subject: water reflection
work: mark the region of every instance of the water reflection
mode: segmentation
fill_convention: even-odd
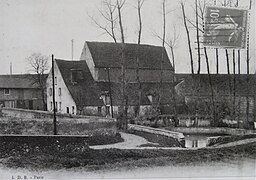
[[[208,138],[211,137],[221,136],[219,135],[221,134],[185,134],[185,147],[188,148],[199,148],[206,147],[208,142]]]

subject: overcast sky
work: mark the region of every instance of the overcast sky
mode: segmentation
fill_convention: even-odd
[[[102,7],[101,0],[0,0],[0,37],[1,35],[0,52],[1,63],[0,70],[0,74],[8,74],[10,70],[10,64],[12,61],[13,73],[27,73],[29,68],[26,58],[33,53],[41,53],[48,56],[54,54],[56,58],[71,60],[71,39],[74,39],[74,59],[79,59],[85,41],[111,41],[111,39],[93,24],[88,15],[89,14],[100,21],[98,10]],[[181,14],[179,0],[168,0],[167,11],[170,11],[167,17],[167,36],[172,33],[174,24],[180,37],[175,51],[176,57],[176,64],[177,72],[190,72],[190,62],[186,40],[185,30],[182,24]],[[161,0],[146,0],[142,10],[143,25],[142,40],[143,44],[161,45],[160,41],[154,34],[161,35],[162,31]],[[126,42],[136,42],[138,25],[136,11],[134,7],[136,0],[128,0],[123,11],[126,36]],[[255,22],[255,8],[250,19],[251,25],[250,29],[251,45],[251,73],[255,72],[255,49]],[[190,18],[193,17],[191,6],[194,0],[186,0],[186,7]],[[211,71],[215,73],[215,62],[211,55],[214,51],[209,50]],[[226,73],[225,59],[223,55],[220,69],[222,73]],[[245,65],[245,51],[242,51],[242,72],[246,72]],[[247,9],[249,0],[242,0],[241,7]],[[190,28],[193,39],[195,30]],[[205,63],[202,63],[203,69],[205,73]]]

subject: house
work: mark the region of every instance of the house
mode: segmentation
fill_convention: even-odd
[[[246,75],[248,74],[234,74],[210,74],[211,79],[213,91],[213,97],[219,112],[225,111],[226,114],[230,114],[234,110],[240,114],[246,114],[247,108],[247,99],[248,97],[249,109],[249,114],[255,114],[256,84],[255,74]],[[203,111],[203,107],[207,111],[211,103],[212,93],[208,74],[195,74],[193,77],[192,74],[176,74],[176,79],[181,82],[175,87],[178,94],[184,97],[186,105],[192,104],[190,103],[197,102],[198,104],[199,111]],[[235,109],[233,109],[233,104],[235,104]]]
[[[0,75],[0,102],[4,107],[17,108],[30,109],[39,110],[43,110],[43,104],[41,96],[41,91],[35,81],[35,74],[16,74],[14,75]]]
[[[116,116],[122,103],[122,86],[120,82],[121,70],[121,65],[120,61],[121,57],[120,49],[122,45],[118,43],[96,42],[85,42],[82,52],[81,57],[79,61],[56,60],[54,65],[55,75],[56,108],[58,112],[63,113],[75,114],[98,115],[111,115],[112,111]],[[173,75],[173,69],[166,52],[162,47],[146,45],[141,45],[140,50],[139,76],[140,80],[141,101],[140,102],[141,107],[139,113],[144,115],[154,105],[158,102],[157,99],[160,99],[159,104],[163,113],[167,113],[173,106],[171,89],[173,85],[172,79]],[[137,65],[136,60],[137,44],[125,44],[126,80],[127,84],[126,88],[128,96],[128,114],[133,115],[138,112],[138,93],[139,85],[136,79],[136,71]],[[52,89],[52,77],[50,72],[47,80],[48,84],[47,92],[47,102],[49,111],[53,111]],[[162,54],[163,56],[163,66],[161,67]],[[162,84],[159,83],[162,75]],[[111,101],[113,108],[111,110]]]
[[[87,110],[91,111],[91,114],[98,115],[98,106],[100,109],[103,105],[103,101],[100,98],[99,94],[100,94],[99,90],[94,82],[87,65],[85,61],[70,61],[60,60],[56,59],[54,64],[55,84],[55,107],[58,113],[77,114],[82,114],[77,111],[81,111],[81,108],[86,107]],[[53,111],[53,99],[52,76],[51,70],[47,79],[47,103],[48,111]]]
[[[88,42],[86,41],[82,50],[80,60],[86,62],[92,75],[94,80],[98,82],[108,82],[108,75],[106,69],[109,69],[109,76],[111,82],[119,82],[121,74],[121,55],[122,45],[121,43],[99,42]],[[159,46],[145,45],[140,45],[139,58],[139,76],[141,82],[160,82],[161,76],[161,70],[162,72],[162,78],[163,82],[172,82],[173,68],[168,57],[166,50]],[[124,49],[125,59],[126,75],[128,82],[136,82],[136,70],[138,66],[136,59],[137,48],[137,44],[132,44],[126,43]],[[162,68],[161,65],[161,60],[162,62]]]

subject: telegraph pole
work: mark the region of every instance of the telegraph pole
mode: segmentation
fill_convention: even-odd
[[[56,113],[55,98],[55,81],[54,66],[54,56],[52,53],[52,91],[53,89],[52,93],[53,97],[52,95],[53,99],[53,119],[54,131],[54,135],[57,135],[56,119]]]
[[[108,76],[108,82],[109,94],[110,98],[111,112],[111,116],[113,119],[113,109],[112,98],[111,87],[110,78],[109,69],[111,68],[106,68]]]

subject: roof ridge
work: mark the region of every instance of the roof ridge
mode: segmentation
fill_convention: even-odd
[[[116,42],[118,43],[106,41],[84,41],[87,43],[101,43],[116,44],[123,44],[120,42]],[[142,46],[146,46],[155,47],[162,48],[162,46],[155,45],[149,44],[139,44]],[[137,43],[127,42],[129,43],[125,43],[125,44],[132,45],[139,45]]]

